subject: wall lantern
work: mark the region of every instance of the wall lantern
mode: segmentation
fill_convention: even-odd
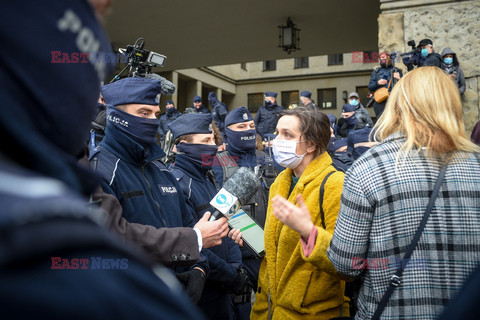
[[[279,30],[279,47],[280,47],[289,54],[297,50],[300,50],[299,45],[300,39],[299,37],[300,31],[292,21],[290,17],[287,18],[286,26],[278,26]]]

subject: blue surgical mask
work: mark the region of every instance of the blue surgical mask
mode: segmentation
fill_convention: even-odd
[[[302,155],[296,155],[296,149],[297,143],[304,141],[299,141],[281,140],[275,139],[273,142],[273,150],[275,161],[280,165],[287,168],[294,169],[301,163],[306,152]]]
[[[256,130],[235,131],[227,128],[225,130],[226,137],[226,141],[229,147],[233,151],[237,153],[250,153],[255,150],[256,138]]]
[[[172,115],[175,111],[177,109],[173,108],[167,108],[166,110],[167,114]]]
[[[193,162],[198,164],[206,168],[210,168],[213,158],[216,154],[218,149],[216,145],[203,144],[187,143],[181,143],[177,144],[177,152],[178,152],[177,156],[184,156]]]
[[[359,103],[360,102],[356,99],[351,99],[349,102],[349,104],[353,106],[357,106]]]
[[[272,105],[272,102],[268,100],[265,100],[265,106],[269,106]]]
[[[443,60],[445,64],[449,65],[453,63],[453,58],[451,57],[446,57],[448,58],[444,58]]]
[[[421,48],[421,55],[422,57],[426,57],[430,54],[429,53],[427,48],[423,48],[422,50]]]
[[[114,107],[108,105],[107,110],[107,125],[111,125],[123,132],[135,141],[145,147],[155,143],[156,135],[159,124],[160,123],[158,119],[152,119],[135,116]]]

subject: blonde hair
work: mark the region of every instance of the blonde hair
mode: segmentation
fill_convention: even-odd
[[[480,148],[470,141],[466,135],[462,114],[462,106],[458,90],[453,81],[440,69],[436,67],[422,67],[409,72],[396,84],[389,97],[384,112],[375,125],[375,139],[382,140],[396,131],[405,134],[406,140],[400,150],[397,160],[403,157],[406,158],[414,149],[418,151],[425,146],[427,156],[448,160],[455,151],[479,152]]]

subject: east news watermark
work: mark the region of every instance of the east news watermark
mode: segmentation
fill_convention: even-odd
[[[128,61],[127,56],[121,53],[105,52],[71,52],[55,51],[51,51],[51,64],[72,64],[81,63],[99,63],[110,64],[127,63]]]
[[[54,270],[123,270],[128,269],[128,258],[119,258],[115,259],[111,258],[94,257],[86,258],[73,258],[51,257],[51,269]]]
[[[386,269],[390,268],[395,269],[428,269],[428,259],[414,259],[394,258],[390,259],[384,258],[369,258],[353,257],[351,260],[351,268],[359,270],[364,269],[369,269],[373,270],[378,269]]]

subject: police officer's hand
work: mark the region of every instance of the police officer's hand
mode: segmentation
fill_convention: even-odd
[[[227,219],[224,217],[218,219],[214,221],[208,221],[210,217],[211,213],[207,211],[202,218],[197,223],[194,227],[201,231],[202,238],[203,244],[203,248],[207,248],[219,245],[222,243],[222,238],[226,236],[228,232],[228,226]]]
[[[241,294],[247,292],[251,287],[249,284],[249,279],[247,271],[242,267],[241,267],[237,269],[237,276],[233,284],[232,288],[233,292],[237,294]]]
[[[196,267],[194,269],[181,273],[176,273],[176,276],[179,281],[182,282],[186,292],[191,299],[194,303],[198,302],[201,297],[206,279],[204,272],[200,268]]]

